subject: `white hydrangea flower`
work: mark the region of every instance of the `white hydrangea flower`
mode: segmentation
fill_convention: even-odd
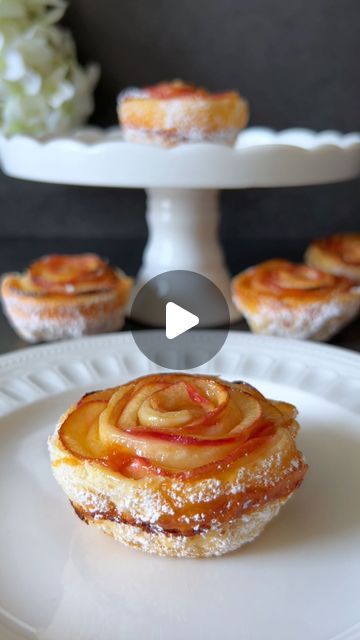
[[[62,0],[0,0],[0,128],[5,135],[24,133],[40,136],[57,133],[63,133],[82,124],[93,110],[93,91],[99,76],[99,71],[97,65],[89,65],[86,69],[80,66],[77,59],[75,44],[70,33],[55,24],[63,15],[67,4]]]

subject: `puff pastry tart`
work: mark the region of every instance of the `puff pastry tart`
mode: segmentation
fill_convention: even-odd
[[[273,259],[248,269],[234,278],[232,283],[234,302],[244,315],[252,331],[265,334],[306,339],[326,340],[337,332],[358,314],[360,307],[360,292],[352,280],[344,277],[338,277],[301,264],[296,264],[280,259]]]
[[[55,433],[49,440],[50,457],[54,474],[80,518],[130,546],[161,555],[198,557],[224,554],[255,538],[302,482],[307,466],[295,443],[298,427],[295,407],[287,403],[267,400],[261,393],[246,383],[229,383],[212,376],[197,376],[177,373],[146,376],[120,386],[86,395],[61,417]]]
[[[248,103],[237,92],[233,91],[212,94],[206,90],[183,82],[179,80],[171,82],[164,82],[151,87],[127,89],[120,93],[118,100],[118,116],[125,139],[130,141],[155,144],[163,146],[171,146],[184,142],[194,142],[209,141],[232,145],[241,129],[246,126],[249,118]]]
[[[3,277],[1,290],[3,307],[5,313],[16,332],[24,339],[30,342],[55,340],[120,329],[123,323],[124,309],[131,287],[131,280],[118,270],[111,267],[97,255],[91,253],[76,255],[48,255],[36,261],[23,273],[8,273]]]
[[[326,272],[351,278],[358,283],[360,283],[360,233],[353,233],[349,234],[339,234],[326,238],[317,240],[310,245],[305,254],[305,262],[310,266],[321,269]]]

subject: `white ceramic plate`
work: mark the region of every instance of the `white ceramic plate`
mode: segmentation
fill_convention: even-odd
[[[99,186],[121,187],[204,188],[234,188],[290,186],[323,183],[354,178],[360,174],[360,134],[354,133],[344,135],[336,131],[317,132],[298,128],[278,132],[271,129],[260,127],[250,127],[241,132],[234,147],[228,147],[218,144],[202,143],[184,144],[168,149],[122,141],[120,129],[87,128],[67,136],[56,136],[41,140],[25,135],[17,135],[7,139],[0,136],[0,155],[4,172],[13,177],[59,183]]]
[[[75,516],[65,496],[52,478],[45,443],[59,416],[69,404],[87,390],[120,383],[132,377],[156,370],[137,350],[130,334],[102,336],[49,346],[32,348],[0,358],[0,410],[3,415],[0,432],[0,640],[35,638],[43,640],[221,639],[252,640],[348,640],[360,637],[360,520],[359,501],[360,473],[360,356],[328,346],[231,333],[220,354],[200,370],[217,373],[229,379],[245,378],[271,396],[289,400],[299,407],[302,430],[298,441],[311,467],[300,490],[258,539],[238,552],[216,559],[184,560],[153,557],[127,548],[87,526]]]

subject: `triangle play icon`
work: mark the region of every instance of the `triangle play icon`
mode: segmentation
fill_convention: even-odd
[[[199,324],[199,317],[173,302],[168,302],[166,305],[166,338],[171,340],[184,333]]]

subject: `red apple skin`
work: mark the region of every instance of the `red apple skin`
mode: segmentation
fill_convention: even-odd
[[[200,391],[194,388],[194,386],[186,382],[185,385],[188,394],[191,400],[195,403],[197,403],[203,405],[210,405],[209,401],[205,397],[201,395]]]
[[[217,472],[221,471],[235,462],[241,457],[247,455],[256,449],[270,442],[273,436],[273,432],[262,436],[252,438],[235,449],[225,457],[197,468],[186,471],[176,471],[156,466],[148,458],[137,456],[130,456],[125,452],[114,453],[105,458],[92,460],[119,472],[123,473],[131,465],[136,463],[139,467],[143,466],[146,471],[146,476],[152,475],[183,480],[187,480],[210,474],[216,471]]]
[[[127,474],[131,477],[142,477],[146,475],[157,475],[182,479],[191,479],[214,472],[218,472],[232,464],[255,449],[270,441],[277,428],[277,421],[270,416],[266,416],[262,404],[263,397],[259,394],[255,396],[246,389],[240,392],[250,397],[258,403],[258,407],[250,408],[251,412],[250,416],[254,418],[243,430],[223,437],[207,437],[193,431],[213,423],[224,409],[223,403],[216,408],[204,414],[204,416],[187,427],[191,432],[174,433],[163,431],[155,431],[137,426],[124,429],[124,433],[138,437],[148,438],[183,446],[210,447],[219,447],[229,445],[234,445],[231,452],[226,454],[218,454],[223,457],[199,467],[183,471],[174,470],[153,464],[151,460],[144,457],[138,456],[119,444],[114,451],[100,457],[88,458],[93,462],[98,462],[110,467],[115,471]],[[71,426],[70,436],[76,432],[76,421],[80,420],[79,425],[80,432],[83,419],[95,420],[106,407],[116,388],[86,394],[81,398],[73,412],[68,415],[60,429],[59,435],[65,447],[71,442],[71,437],[66,439],[66,430]],[[186,382],[186,387],[193,401],[201,404],[214,406],[192,385]],[[132,385],[119,402],[120,409],[133,397],[134,393],[139,391],[139,386]],[[169,386],[159,374],[155,379],[163,382],[164,386]],[[140,389],[148,383],[140,381]],[[81,456],[78,451],[74,454],[87,459],[86,455]],[[121,430],[121,420],[117,427]],[[244,407],[250,406],[247,400]],[[83,417],[79,414],[84,411]],[[84,410],[88,406],[88,412]],[[93,409],[88,405],[93,405]]]
[[[74,284],[80,280],[98,278],[108,269],[108,265],[100,258],[96,254],[62,255],[54,254],[38,260],[29,266],[29,272],[31,279],[34,283],[46,288],[50,289],[59,285],[59,283]],[[61,268],[63,265],[67,266],[72,276],[65,279],[61,277]]]
[[[138,429],[126,429],[125,431],[136,436],[172,442],[175,444],[194,446],[219,446],[237,442],[239,438],[233,436],[226,438],[205,439],[179,434],[175,434],[164,432],[159,432],[143,429]]]

